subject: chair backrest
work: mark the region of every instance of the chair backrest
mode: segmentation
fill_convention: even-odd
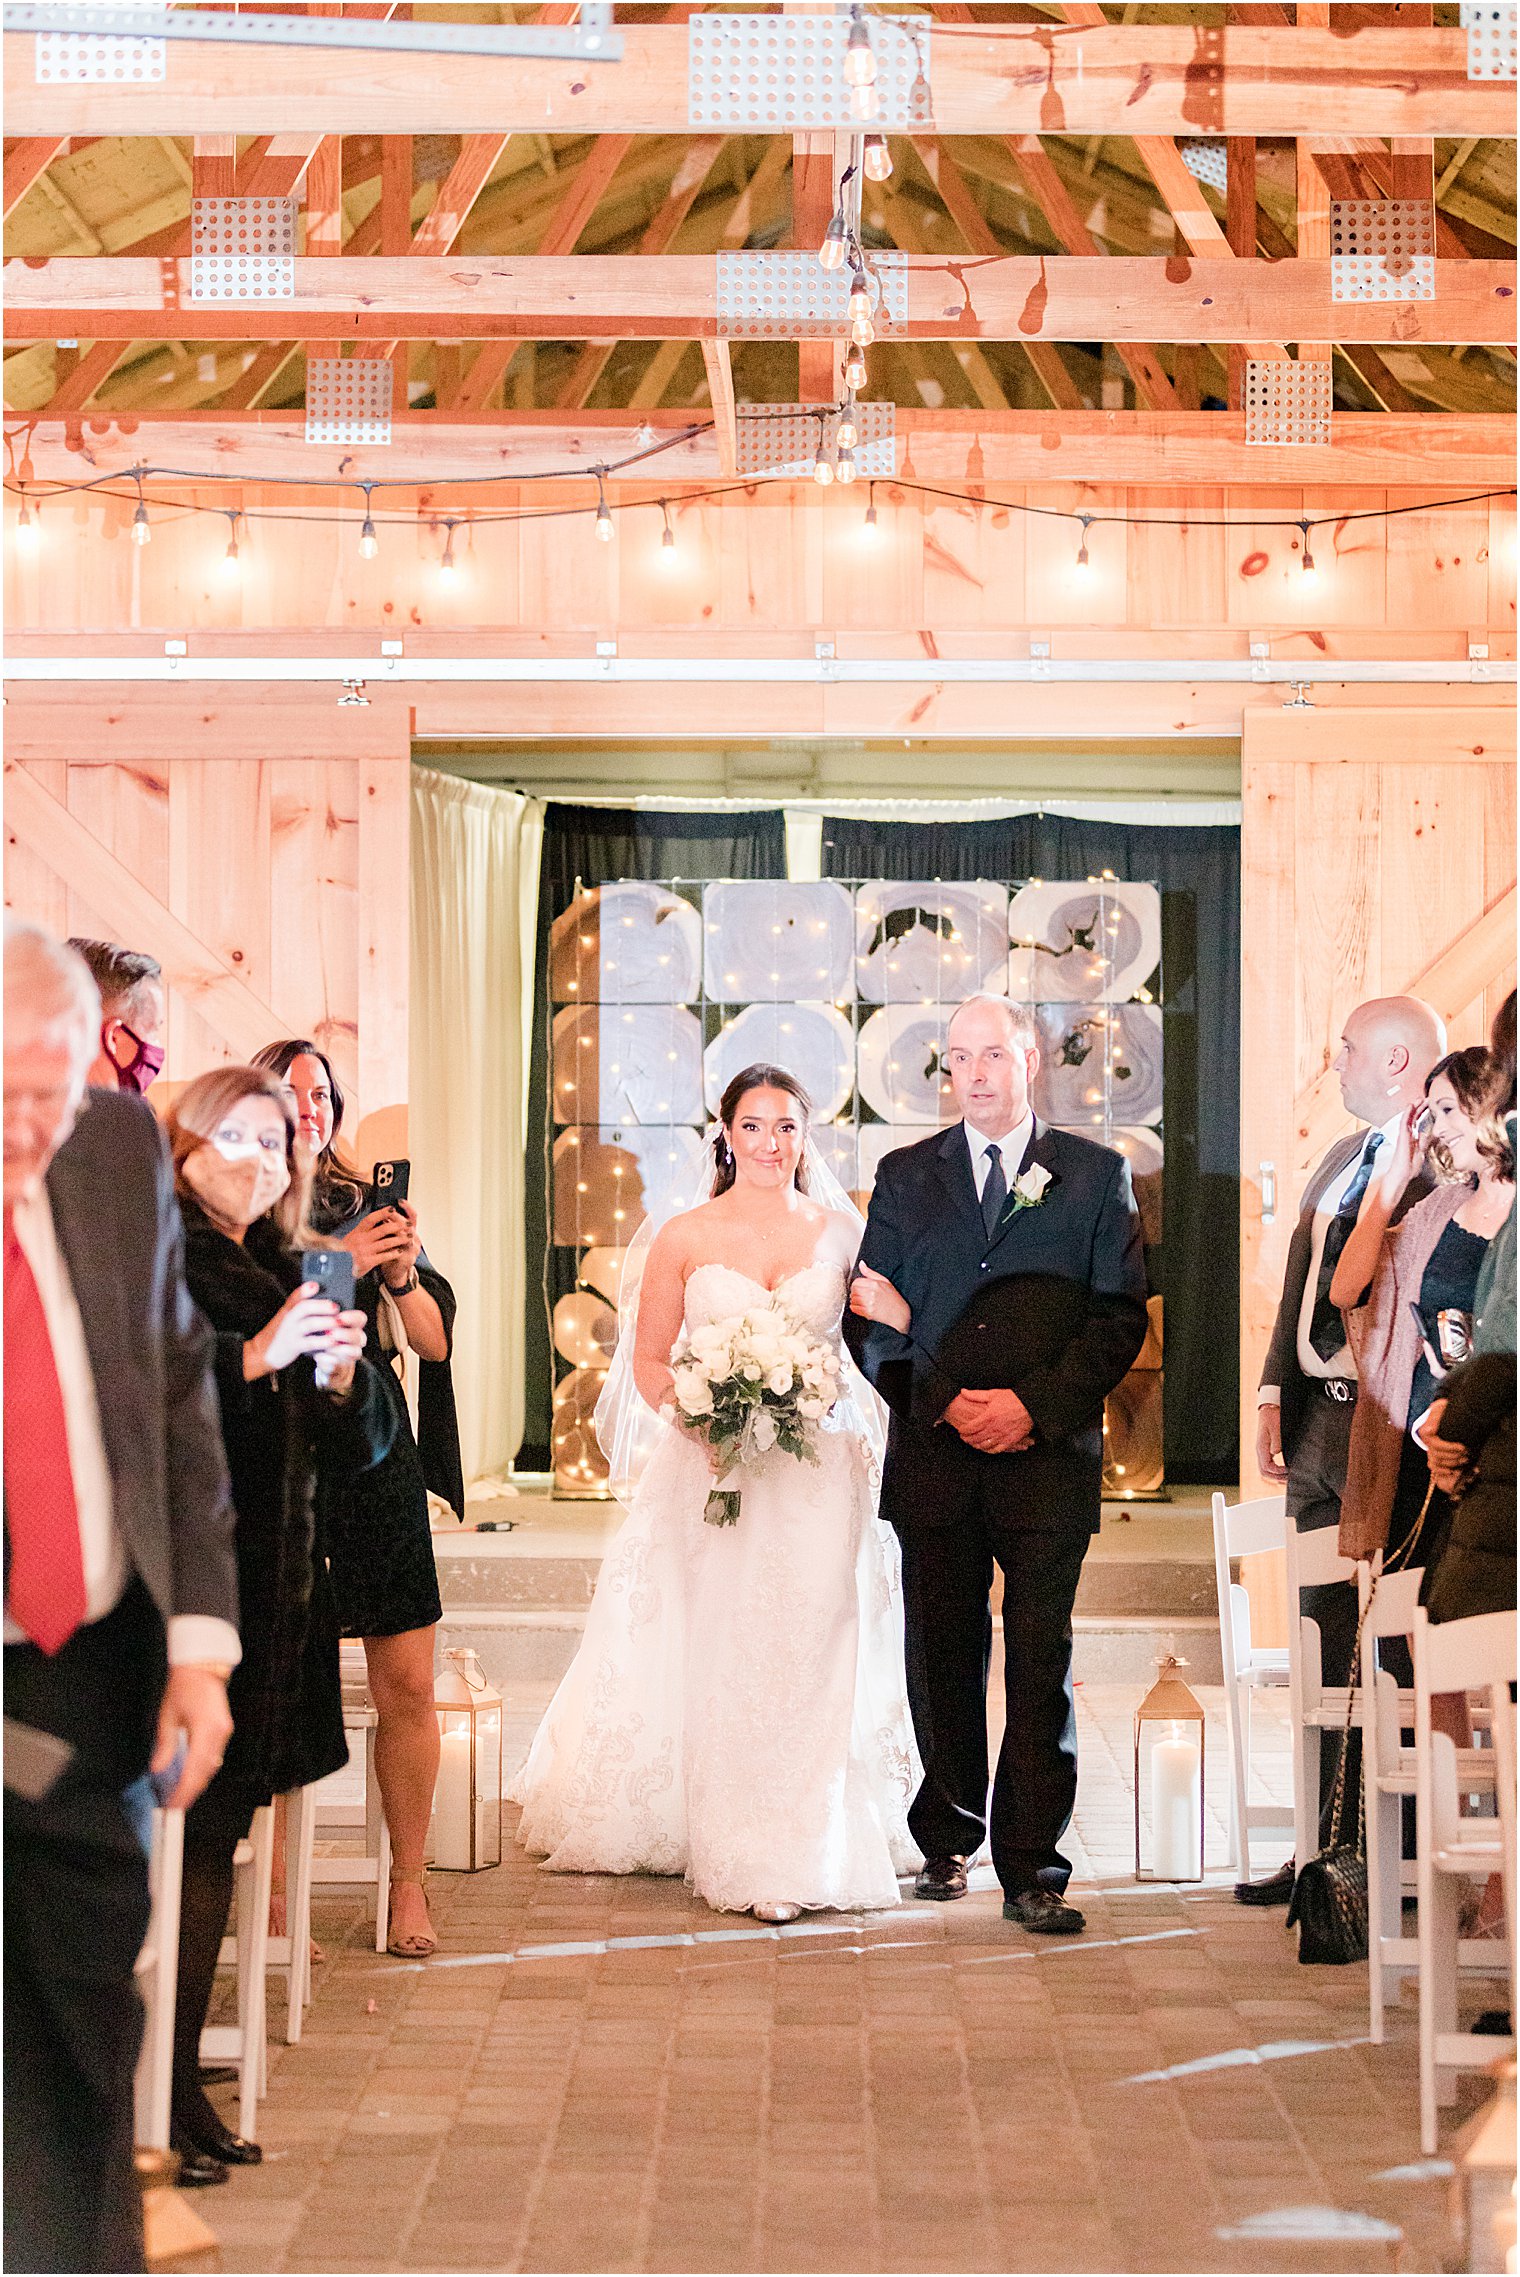
[[[1425,1569],[1418,1567],[1374,1575],[1367,1565],[1358,1565],[1358,1586],[1364,1613],[1364,1639],[1405,1636],[1411,1635]]]
[[[1303,1532],[1291,1525],[1286,1528],[1285,1538],[1291,1610],[1293,1592],[1302,1588],[1356,1579],[1356,1562],[1340,1554],[1338,1543],[1338,1530],[1334,1525]]]
[[[1417,1608],[1412,1630],[1415,1646],[1416,1696],[1515,1682],[1517,1661],[1516,1616],[1512,1611],[1496,1612],[1445,1623],[1431,1623],[1424,1608]]]
[[[1216,1492],[1212,1499],[1216,1545],[1222,1536],[1226,1555],[1234,1557],[1264,1553],[1284,1547],[1286,1535],[1286,1496],[1280,1493],[1227,1506],[1222,1493]]]

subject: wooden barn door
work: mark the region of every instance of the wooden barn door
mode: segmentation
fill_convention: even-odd
[[[209,1065],[244,1058],[278,1035],[309,1035],[328,1051],[351,1098],[344,1134],[356,1154],[403,1150],[407,1080],[409,713],[394,702],[340,708],[329,690],[232,686],[177,689],[32,687],[12,682],[6,715],[5,903],[61,934],[91,934],[148,950],[162,962],[169,984],[168,1058],[159,1098]]]
[[[1263,1492],[1254,1461],[1255,1397],[1302,1185],[1330,1142],[1350,1127],[1330,1065],[1347,1012],[1366,997],[1407,992],[1427,997],[1446,1018],[1452,1047],[1485,1040],[1493,1012],[1515,980],[1516,881],[1515,726],[1508,710],[1320,709],[1246,714],[1243,737],[1242,922],[1242,1175],[1241,1448],[1243,1493]],[[1286,1603],[1278,1561],[1259,1560],[1246,1577],[1266,1639],[1285,1640]]]

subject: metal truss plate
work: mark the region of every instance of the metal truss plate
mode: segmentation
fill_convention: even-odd
[[[623,37],[614,28],[610,0],[582,0],[576,22],[563,26],[439,22],[431,9],[420,10],[416,21],[291,16],[264,12],[244,14],[146,4],[70,6],[62,0],[7,0],[2,17],[5,31],[38,33],[40,38],[92,49],[117,37],[134,47],[151,46],[156,38],[184,39],[235,46],[264,45],[373,52],[472,55],[613,62],[623,57]],[[51,78],[126,78],[131,73],[67,70],[46,73]],[[163,67],[140,76],[163,79]]]
[[[1194,178],[1213,188],[1222,195],[1226,195],[1228,186],[1227,159],[1227,146],[1224,141],[1194,140],[1181,142],[1180,149],[1183,162]]]
[[[306,367],[306,443],[390,443],[394,367],[387,358],[311,359]]]
[[[720,331],[727,337],[819,338],[844,336],[848,329],[849,271],[823,271],[814,252],[742,252],[717,254],[716,309]],[[880,287],[880,301],[872,316],[878,331],[886,335],[908,318],[908,274],[906,256],[900,253],[870,251],[867,265]]]
[[[1247,443],[1274,446],[1329,443],[1331,439],[1332,371],[1330,361],[1296,362],[1280,359],[1246,360],[1245,413]]]
[[[287,256],[247,255],[243,256],[192,256],[190,264],[190,288],[186,299],[191,303],[220,302],[257,302],[295,299],[294,260]]]
[[[927,18],[870,18],[870,32],[877,65],[874,108],[867,117],[854,109],[842,66],[851,22],[848,14],[791,16],[696,14],[688,22],[689,124],[761,133],[795,129],[852,129],[867,123],[882,131],[931,126],[930,35]]]
[[[154,36],[156,19],[167,15],[166,9],[141,10],[139,26],[117,34],[53,29],[39,32],[36,41],[35,74],[38,84],[98,83],[126,85],[165,81],[166,73],[166,46],[162,36]]]
[[[1435,296],[1435,219],[1433,203],[1419,200],[1335,201],[1330,206],[1332,299],[1339,301],[1432,300]]]
[[[765,405],[737,409],[736,467],[739,475],[788,480],[806,479],[812,475],[821,437],[830,458],[835,455],[839,412],[818,407]],[[888,479],[896,474],[895,404],[870,400],[856,405],[859,440],[854,450],[858,475],[865,479]]]
[[[1470,80],[1515,80],[1517,75],[1517,9],[1514,0],[1505,5],[1476,5],[1464,0],[1460,11],[1461,23],[1467,34],[1467,75]]]
[[[191,202],[192,256],[210,257],[293,256],[296,250],[295,202],[292,198],[194,197]]]

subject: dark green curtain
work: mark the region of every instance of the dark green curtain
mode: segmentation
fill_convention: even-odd
[[[932,880],[1084,879],[1109,868],[1120,880],[1156,883],[1161,889],[1164,1050],[1163,1254],[1148,1261],[1165,1301],[1165,1455],[1168,1478],[1177,1483],[1211,1484],[1238,1478],[1240,892],[1238,827],[1150,827],[1041,814],[965,823],[884,823],[838,817],[823,824],[823,873],[833,877]]]
[[[553,1368],[543,1273],[547,1250],[547,1210],[550,1185],[546,1124],[548,937],[553,919],[568,906],[579,884],[594,886],[618,880],[640,881],[781,878],[786,874],[784,815],[780,809],[738,813],[652,812],[550,803],[546,809],[538,906],[535,984],[538,1041],[530,1065],[525,1223],[529,1284],[525,1323],[525,1432],[517,1467],[529,1470],[549,1469]]]

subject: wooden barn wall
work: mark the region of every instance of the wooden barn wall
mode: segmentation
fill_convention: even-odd
[[[331,521],[247,521],[239,531],[240,574],[225,571],[228,525],[221,515],[159,515],[149,547],[131,545],[127,501],[59,500],[42,507],[40,544],[27,556],[7,548],[7,619],[12,636],[68,631],[338,632],[447,635],[490,626],[509,636],[723,634],[765,641],[824,630],[912,642],[946,654],[997,629],[1037,626],[1161,639],[1198,631],[1231,648],[1253,629],[1300,636],[1304,655],[1354,653],[1364,632],[1378,655],[1389,632],[1456,644],[1465,633],[1514,634],[1514,501],[1485,501],[1386,520],[1349,517],[1417,496],[1373,488],[1316,493],[1297,488],[1134,490],[1063,486],[1007,494],[1039,509],[1150,516],[1149,527],[1095,526],[1089,535],[1090,570],[1078,572],[1076,523],[1003,505],[929,500],[877,483],[878,533],[865,530],[866,486],[821,494],[814,485],[760,487],[699,503],[671,502],[677,550],[662,552],[660,505],[647,499],[626,509],[610,545],[594,539],[591,514],[459,526],[453,539],[458,575],[441,576],[442,520],[383,522],[411,497],[381,503],[380,553],[368,562],[358,556],[355,503],[311,506]],[[470,494],[471,509],[506,516],[543,507],[545,491],[506,486]],[[1313,533],[1314,575],[1304,575],[1297,517],[1335,512],[1344,518]],[[249,490],[244,503],[294,513],[291,494]]]
[[[1486,1040],[1492,1015],[1515,980],[1516,797],[1514,713],[1507,699],[1502,708],[1442,715],[1387,708],[1350,715],[1318,709],[1248,715],[1243,736],[1242,1310],[1241,1317],[1242,1456],[1248,1492],[1264,1491],[1253,1469],[1255,1398],[1301,1189],[1329,1143],[1349,1127],[1330,1066],[1347,1013],[1368,997],[1409,991],[1426,996],[1446,1018],[1452,1048]],[[1263,1562],[1255,1582],[1259,1603],[1279,1641],[1284,1608],[1279,1564]],[[1264,1196],[1275,1180],[1275,1214],[1264,1217]]]

